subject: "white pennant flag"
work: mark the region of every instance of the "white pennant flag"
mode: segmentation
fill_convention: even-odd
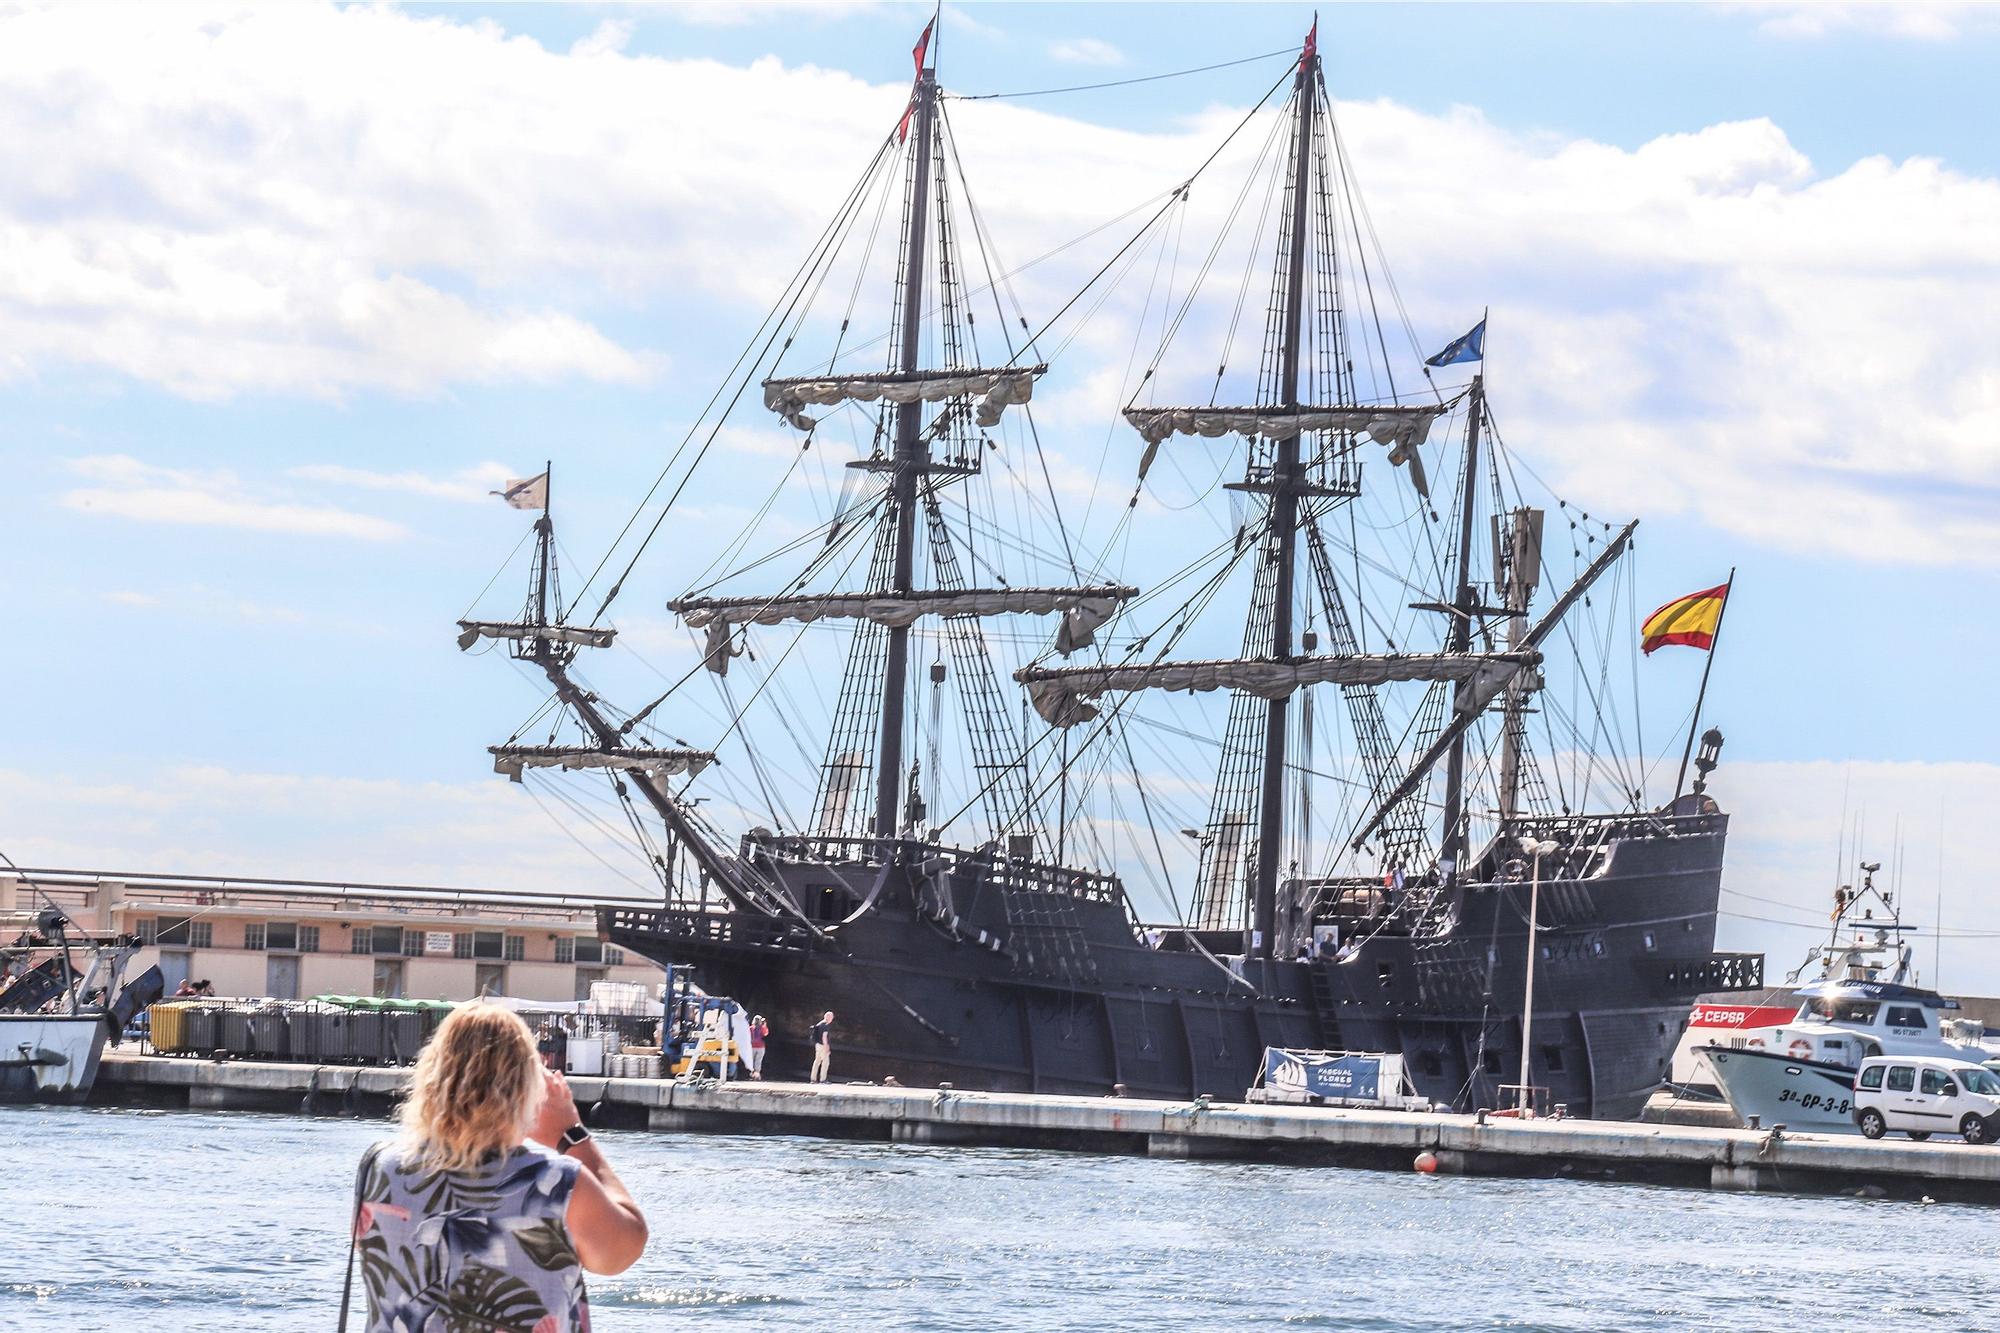
[[[489,493],[501,496],[511,507],[525,510],[547,508],[548,475],[547,471],[532,478],[521,480],[510,479],[504,483],[504,489]]]

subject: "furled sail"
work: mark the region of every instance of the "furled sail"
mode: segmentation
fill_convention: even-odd
[[[1449,403],[1414,407],[1382,406],[1202,407],[1128,408],[1122,414],[1146,441],[1148,446],[1139,471],[1142,482],[1161,443],[1176,434],[1214,438],[1230,434],[1284,440],[1301,434],[1327,430],[1350,430],[1366,434],[1371,440],[1390,447],[1389,462],[1408,466],[1417,491],[1428,498],[1428,485],[1417,448],[1427,439],[1433,421],[1447,410]]]
[[[1241,690],[1269,700],[1287,696],[1299,687],[1312,684],[1373,685],[1396,681],[1463,681],[1471,687],[1462,694],[1460,708],[1479,712],[1520,672],[1531,669],[1541,660],[1539,652],[1484,654],[1360,654],[1261,659],[1232,659],[1069,667],[1027,667],[1015,672],[1015,679],[1026,687],[1036,711],[1053,726],[1070,727],[1092,720],[1099,712],[1089,700],[1107,692],[1152,689],[1191,691]]]
[[[933,403],[971,395],[982,395],[974,413],[978,425],[987,429],[997,424],[1007,406],[1030,401],[1034,380],[1046,370],[1046,366],[987,369],[941,370],[820,377],[775,378],[763,381],[765,405],[800,430],[812,430],[817,421],[804,413],[807,405],[832,405],[847,401],[906,403],[920,402]]]
[[[691,598],[667,603],[690,627],[707,629],[706,665],[717,674],[726,674],[733,629],[736,625],[815,621],[824,618],[864,619],[887,627],[907,627],[923,616],[973,616],[1063,613],[1055,646],[1065,655],[1094,642],[1095,633],[1116,611],[1120,603],[1137,595],[1137,588],[1116,585],[915,591],[906,595],[863,593],[767,597]]]
[[[523,641],[537,639],[593,647],[609,647],[617,632],[611,627],[544,625],[513,622],[459,621],[460,633],[456,640],[460,649],[468,649],[480,638]]]
[[[521,782],[524,769],[550,767],[574,770],[596,768],[644,773],[658,777],[699,773],[716,759],[712,752],[684,749],[632,748],[609,750],[587,747],[504,745],[488,747],[494,758],[494,771],[507,775],[513,782]]]

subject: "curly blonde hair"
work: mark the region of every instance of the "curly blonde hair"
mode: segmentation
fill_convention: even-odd
[[[491,1004],[476,1002],[460,1006],[448,1015],[420,1054],[400,1116],[406,1146],[404,1160],[424,1170],[470,1171],[491,1154],[506,1152],[518,1145],[539,1111],[544,1092],[541,1064],[531,1030],[514,1012]]]

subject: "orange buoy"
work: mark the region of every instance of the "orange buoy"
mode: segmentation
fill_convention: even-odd
[[[1438,1160],[1432,1152],[1424,1151],[1417,1155],[1413,1164],[1415,1170],[1420,1173],[1427,1174],[1435,1174],[1438,1168]]]

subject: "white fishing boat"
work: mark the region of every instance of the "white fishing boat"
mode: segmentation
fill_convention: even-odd
[[[133,1015],[160,995],[163,983],[157,966],[127,980],[124,970],[141,945],[136,937],[80,931],[52,902],[37,911],[0,916],[0,1026],[0,1104],[35,1102],[80,1102],[90,1094],[106,1041],[116,1041]]]
[[[1854,1081],[1861,1062],[1875,1056],[1929,1057],[1979,1064],[1997,1055],[1980,1022],[1961,1017],[1958,1001],[1913,984],[1912,951],[1890,895],[1876,888],[1872,879],[1879,863],[1863,863],[1864,883],[1859,893],[1844,886],[1836,894],[1835,920],[1828,943],[1815,947],[1791,979],[1820,963],[1821,978],[1792,992],[1798,1008],[1789,1023],[1751,1031],[1699,1048],[1732,1110],[1746,1124],[1783,1124],[1794,1130],[1854,1133]]]

